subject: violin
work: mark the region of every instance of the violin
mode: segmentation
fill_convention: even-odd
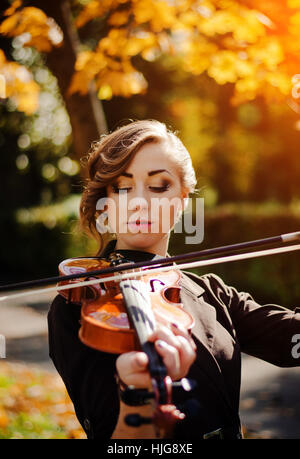
[[[122,395],[122,401],[130,406],[147,404],[150,400],[154,402],[154,408],[152,416],[142,416],[137,414],[125,415],[125,422],[132,427],[152,423],[155,427],[156,437],[163,431],[165,436],[170,434],[175,423],[184,417],[173,403],[173,386],[178,390],[189,392],[195,384],[185,378],[181,381],[173,383],[160,356],[155,349],[154,344],[148,341],[149,336],[153,333],[159,324],[168,326],[172,323],[178,323],[190,332],[194,324],[194,318],[184,310],[180,300],[180,271],[171,269],[159,274],[152,270],[146,270],[140,267],[138,271],[146,271],[137,279],[127,279],[117,282],[110,280],[106,282],[105,277],[100,283],[90,286],[64,290],[60,292],[68,301],[81,302],[81,326],[79,332],[79,338],[86,345],[94,349],[115,354],[119,354],[136,350],[140,350],[146,353],[149,361],[148,368],[151,379],[152,390],[127,388]],[[79,258],[64,260],[59,266],[59,271],[62,276],[73,274],[81,274],[83,279],[90,279],[89,273],[96,269],[123,264],[126,260],[119,254],[113,253],[108,260],[96,258]],[[63,281],[58,285],[67,285],[69,281]]]

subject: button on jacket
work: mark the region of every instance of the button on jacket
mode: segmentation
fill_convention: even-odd
[[[178,423],[174,435],[177,439],[201,439],[204,434],[220,428],[230,428],[239,425],[239,408],[241,365],[241,352],[257,357],[278,366],[285,367],[300,366],[300,357],[295,359],[293,336],[300,333],[300,314],[275,304],[259,305],[249,293],[241,292],[223,282],[221,278],[214,274],[200,276],[187,272],[182,272],[181,289],[181,301],[185,309],[194,317],[195,323],[191,333],[197,346],[197,358],[191,367],[187,377],[198,381],[192,400],[181,407],[187,415],[185,420]],[[118,389],[115,377],[115,363],[117,355],[105,353],[89,348],[79,340],[78,333],[80,326],[80,303],[67,302],[62,296],[57,295],[52,304],[48,316],[50,357],[63,380],[74,405],[77,417],[89,438],[106,440],[110,439],[117,423],[119,412],[119,400]]]

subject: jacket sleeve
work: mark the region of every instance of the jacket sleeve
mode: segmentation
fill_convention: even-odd
[[[210,285],[224,307],[228,309],[236,334],[242,352],[259,358],[281,367],[293,367],[300,366],[300,313],[298,308],[294,311],[275,304],[267,304],[261,305],[257,303],[249,293],[239,291],[234,287],[226,285],[221,278],[214,274],[208,274]]]
[[[86,433],[88,438],[96,438],[105,441],[110,438],[116,425],[119,413],[119,405],[118,388],[114,376],[116,355],[104,353],[90,348],[83,344],[78,337],[78,333],[80,326],[80,303],[69,303],[59,294],[53,301],[48,314],[49,348],[49,354],[58,372],[63,380],[69,395],[73,403],[77,417]]]

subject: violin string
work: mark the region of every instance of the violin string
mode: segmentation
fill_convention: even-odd
[[[159,267],[153,269],[122,273],[116,273],[111,276],[84,281],[65,285],[50,287],[12,294],[0,297],[0,301],[10,300],[20,298],[31,295],[55,292],[81,287],[94,285],[103,282],[115,281],[116,282],[126,279],[144,276],[151,272],[151,274],[177,269],[179,270],[199,267],[203,267],[233,261],[243,260],[265,256],[289,252],[300,250],[300,244],[291,245],[291,246],[268,249],[246,253],[238,254],[203,260],[198,260],[194,262],[189,262]]]

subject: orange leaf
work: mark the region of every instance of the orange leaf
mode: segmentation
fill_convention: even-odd
[[[16,10],[17,9],[22,5],[22,0],[15,0],[10,7],[6,10],[5,10],[4,14],[5,16],[9,16],[13,14]]]

